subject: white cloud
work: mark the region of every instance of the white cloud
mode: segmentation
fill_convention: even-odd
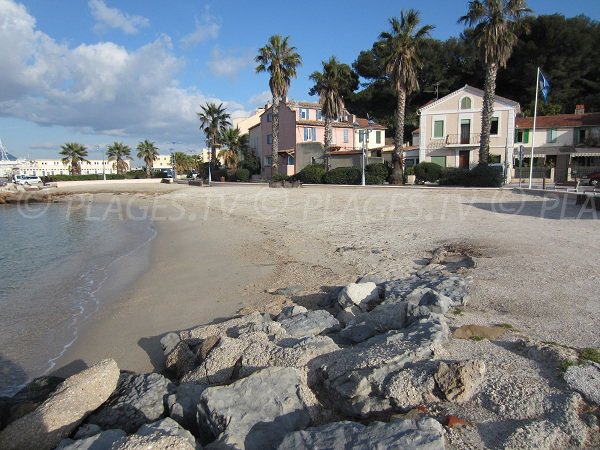
[[[215,39],[218,37],[220,29],[220,25],[214,17],[209,14],[207,9],[207,13],[203,15],[200,20],[195,16],[195,27],[194,31],[186,35],[180,40],[180,44],[183,48],[188,49],[192,48],[203,42],[207,41],[211,39]]]
[[[174,54],[170,38],[163,36],[135,50],[130,50],[111,42],[83,44],[71,49],[67,44],[58,43],[36,28],[34,19],[23,6],[11,0],[0,0],[0,53],[3,57],[3,68],[0,72],[0,116],[20,118],[42,125],[56,125],[68,127],[79,132],[169,141],[201,142],[196,112],[208,101],[223,103],[230,114],[245,110],[241,104],[207,97],[194,88],[182,88],[175,80],[185,62]],[[160,64],[152,64],[149,71],[147,61],[160,61]]]
[[[96,23],[94,27],[95,31],[100,32],[110,28],[119,29],[127,34],[136,34],[140,28],[145,27],[149,25],[149,21],[147,18],[140,16],[134,16],[121,12],[120,9],[108,7],[103,0],[89,0],[88,5],[91,11],[92,15],[95,19]]]
[[[265,90],[260,93],[255,95],[250,98],[249,103],[250,105],[255,106],[263,106],[267,103],[271,103],[272,101],[272,93],[269,91]]]
[[[254,59],[254,55],[252,51],[247,51],[240,55],[236,55],[231,53],[225,54],[216,48],[211,52],[211,57],[207,64],[210,71],[213,75],[234,79],[238,74],[240,72],[253,63]]]

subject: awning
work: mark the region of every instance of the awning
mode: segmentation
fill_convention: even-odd
[[[600,152],[577,152],[570,155],[573,157],[596,157],[600,156]]]
[[[295,150],[293,149],[284,149],[282,150],[278,150],[278,153],[282,155],[287,155],[292,156],[295,154]]]

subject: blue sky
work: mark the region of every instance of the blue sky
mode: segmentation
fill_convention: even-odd
[[[351,64],[361,50],[370,48],[380,32],[387,29],[389,18],[410,7],[421,10],[422,23],[436,25],[431,36],[441,39],[459,35],[463,28],[455,22],[466,10],[467,0],[418,0],[367,2],[355,0],[305,1],[274,1],[124,0],[0,0],[0,137],[8,151],[20,157],[55,158],[62,143],[76,141],[87,145],[91,157],[101,157],[93,148],[121,140],[134,148],[141,139],[154,140],[164,154],[173,149],[192,152],[200,147],[203,141],[195,114],[206,101],[223,102],[233,117],[247,115],[270,99],[267,74],[254,74],[254,56],[272,34],[288,35],[303,58],[303,64],[290,88],[290,97],[299,100],[309,100],[310,73],[321,68],[321,61],[335,55],[340,61]],[[536,14],[561,13],[569,17],[583,13],[596,20],[600,20],[600,0],[529,0],[529,4]]]

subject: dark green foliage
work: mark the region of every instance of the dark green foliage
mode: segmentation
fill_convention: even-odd
[[[435,163],[427,162],[421,162],[415,166],[414,171],[417,180],[425,182],[436,182],[442,177],[443,173],[443,168]]]
[[[236,170],[235,175],[236,180],[242,182],[248,182],[250,178],[250,171],[246,169],[242,168]]]
[[[227,169],[223,168],[215,168],[213,167],[211,171],[211,177],[213,181],[220,181],[221,178],[227,179],[228,176]]]
[[[323,182],[323,177],[325,173],[325,169],[323,165],[317,164],[313,164],[305,167],[297,174],[293,177],[305,184],[319,184]]]
[[[592,361],[598,364],[600,364],[600,350],[593,348],[586,348],[581,351],[580,356],[581,359]]]
[[[499,167],[478,165],[469,172],[468,182],[469,182],[468,186],[475,187],[501,187],[503,180],[503,175]]]
[[[98,174],[76,175],[75,176],[69,175],[62,175],[58,174],[54,175],[40,177],[44,183],[50,182],[67,181],[79,181],[102,180],[104,175]],[[120,174],[106,174],[106,179],[109,180],[134,179],[135,178],[145,178],[145,172],[141,177],[139,174],[135,173],[140,171],[135,171],[134,173]]]
[[[271,181],[276,182],[286,181],[289,180],[290,177],[286,176],[288,175],[276,174],[272,177]]]
[[[454,186],[467,186],[469,182],[469,171],[464,169],[452,168],[447,168],[444,172],[442,176],[439,181],[439,185]]]
[[[408,176],[409,175],[414,175],[414,166],[409,166],[411,167],[405,167],[404,171],[404,175]]]
[[[391,173],[390,167],[383,163],[375,163],[366,165],[366,175],[370,175],[382,179],[382,181],[387,181]],[[381,182],[376,184],[382,184]]]
[[[362,179],[362,175],[361,170],[355,167],[341,167],[330,170],[323,177],[323,183],[328,184],[356,185],[360,184]]]
[[[260,174],[261,170],[259,158],[253,154],[250,155],[246,156],[245,156],[243,161],[241,165],[241,168],[247,169],[250,173],[252,175],[256,174]]]

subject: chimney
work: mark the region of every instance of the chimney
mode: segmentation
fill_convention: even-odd
[[[577,104],[575,108],[575,110],[574,114],[579,115],[583,115],[585,112],[585,106],[582,104]]]

